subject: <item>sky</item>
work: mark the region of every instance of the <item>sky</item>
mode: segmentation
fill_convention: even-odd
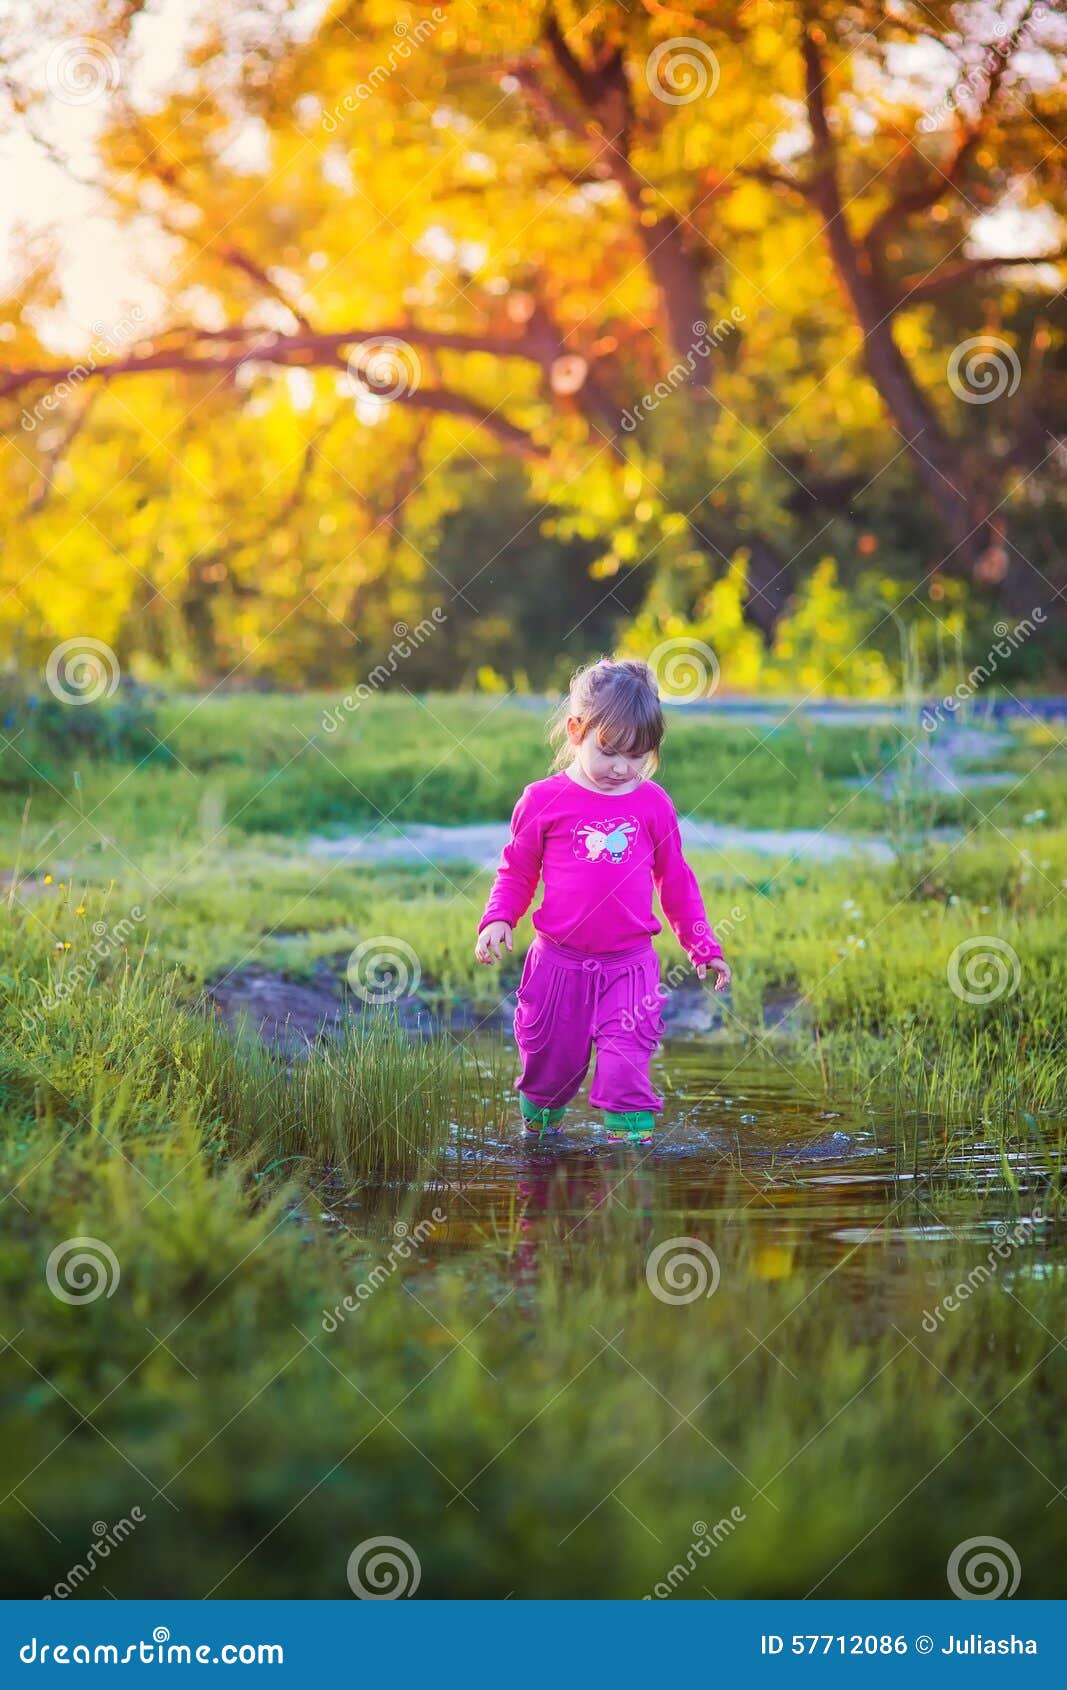
[[[96,169],[95,138],[106,109],[107,85],[116,68],[91,37],[49,35],[47,0],[0,0],[0,24],[34,9],[42,22],[40,47],[33,52],[28,68],[33,87],[60,90],[44,108],[48,139],[60,147],[74,174],[55,162],[24,128],[0,129],[0,287],[18,275],[25,230],[51,233],[59,246],[66,307],[42,325],[42,336],[56,352],[78,351],[138,307],[151,322],[164,304],[151,276],[165,260],[168,245],[147,222],[135,227],[118,225],[108,211],[105,196],[74,178],[91,181]],[[241,9],[240,0],[152,0],[131,30],[129,58],[124,57],[121,70],[123,89],[137,104],[146,106],[175,83],[188,46],[195,40],[200,22],[224,2],[232,14]],[[296,10],[299,27],[311,28],[327,0],[303,0]]]
[[[48,338],[57,350],[77,350],[98,324],[107,326],[136,304],[152,317],[161,302],[147,274],[159,248],[146,249],[147,230],[138,237],[119,228],[102,208],[102,196],[93,188],[80,186],[24,129],[10,128],[0,135],[0,168],[5,184],[0,206],[0,262],[6,280],[17,269],[21,230],[53,230],[63,255],[62,274],[69,307],[50,323]],[[178,62],[201,6],[198,0],[166,0],[153,16],[139,18],[134,90],[138,99],[147,98]],[[47,107],[48,133],[58,141],[77,175],[91,178],[95,168],[94,139],[105,108],[100,94],[79,104],[80,92],[74,104],[52,99]],[[57,42],[44,40],[32,64],[34,83],[47,87],[50,76],[77,88],[81,79],[85,93],[104,87],[110,69],[103,55],[86,46],[80,57],[52,58]],[[20,4],[20,0],[1,0],[0,20]],[[123,277],[122,295],[116,298],[116,277]]]

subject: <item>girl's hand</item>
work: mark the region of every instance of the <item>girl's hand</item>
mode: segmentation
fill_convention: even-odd
[[[732,977],[731,969],[724,959],[714,959],[710,964],[697,963],[695,967],[698,978],[702,981],[706,978],[709,967],[716,972],[717,977],[714,989],[718,992],[724,991],[730,984]]]
[[[490,965],[501,959],[504,945],[510,953],[513,949],[513,930],[511,925],[504,921],[495,921],[487,924],[478,935],[475,950],[476,959],[483,964]]]

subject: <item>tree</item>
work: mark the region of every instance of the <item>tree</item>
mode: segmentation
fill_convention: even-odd
[[[695,593],[745,549],[749,617],[769,634],[799,572],[820,556],[832,526],[847,553],[879,477],[907,502],[913,488],[940,538],[921,561],[1004,591],[1036,580],[1011,531],[1040,493],[1047,569],[1061,515],[1046,467],[1064,406],[1039,394],[1042,358],[1062,333],[1051,312],[1064,267],[1059,240],[1036,253],[978,251],[977,238],[1001,206],[1064,208],[1052,146],[1062,133],[1065,21],[1040,5],[895,5],[779,0],[727,5],[512,6],[500,0],[415,7],[337,0],[309,35],[283,0],[258,25],[231,7],[189,51],[188,77],[165,98],[146,105],[117,79],[102,140],[103,183],[116,216],[161,230],[172,254],[167,322],[91,370],[78,397],[103,380],[117,397],[143,384],[186,409],[173,427],[192,450],[204,415],[245,445],[209,467],[227,522],[212,529],[182,503],[189,562],[181,617],[195,667],[226,638],[211,603],[250,610],[265,584],[252,566],[261,532],[242,505],[257,433],[273,435],[272,469],[292,454],[280,528],[290,551],[278,560],[349,626],[393,568],[413,587],[465,462],[513,455],[565,536],[598,542],[600,577],[650,564]],[[967,404],[946,376],[960,347],[997,331],[992,355],[1026,368],[1010,406]],[[0,392],[23,405],[64,370],[45,356],[13,358]],[[139,5],[101,0],[97,29],[116,62],[137,38]],[[51,485],[65,454],[85,462],[106,421],[99,411],[49,444]],[[340,501],[355,532],[343,561],[314,525]],[[291,558],[297,543],[319,557],[327,578]],[[167,508],[181,502],[173,484],[147,496]]]

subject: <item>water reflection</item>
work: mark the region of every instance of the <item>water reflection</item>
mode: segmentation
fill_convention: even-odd
[[[652,1148],[610,1146],[583,1100],[570,1108],[562,1133],[538,1141],[523,1133],[517,1117],[505,1137],[472,1145],[460,1134],[438,1177],[426,1183],[425,1206],[441,1205],[449,1219],[434,1235],[432,1252],[437,1258],[502,1245],[520,1290],[534,1285],[547,1253],[564,1266],[574,1251],[601,1250],[621,1232],[638,1252],[667,1235],[691,1236],[727,1249],[745,1239],[750,1271],[759,1279],[785,1279],[798,1272],[839,1270],[858,1282],[880,1281],[879,1301],[928,1248],[933,1256],[949,1239],[978,1242],[1027,1204],[1029,1175],[1023,1158],[1015,1158],[1019,1203],[976,1201],[994,1181],[1001,1192],[1004,1162],[999,1147],[979,1142],[958,1156],[945,1156],[942,1129],[934,1122],[902,1135],[891,1110],[818,1095],[786,1068],[762,1058],[739,1064],[735,1050],[690,1044],[664,1052],[660,1075],[670,1102]]]

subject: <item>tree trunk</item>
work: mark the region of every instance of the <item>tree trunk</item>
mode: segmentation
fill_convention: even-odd
[[[835,148],[826,113],[824,94],[826,75],[818,45],[807,27],[803,37],[808,118],[812,132],[816,170],[805,192],[820,215],[839,286],[863,334],[865,365],[911,455],[918,478],[937,514],[943,533],[942,567],[957,573],[972,573],[986,549],[988,506],[973,486],[961,452],[945,432],[897,346],[892,331],[893,302],[872,269],[869,249],[857,243],[848,224],[837,175]]]

